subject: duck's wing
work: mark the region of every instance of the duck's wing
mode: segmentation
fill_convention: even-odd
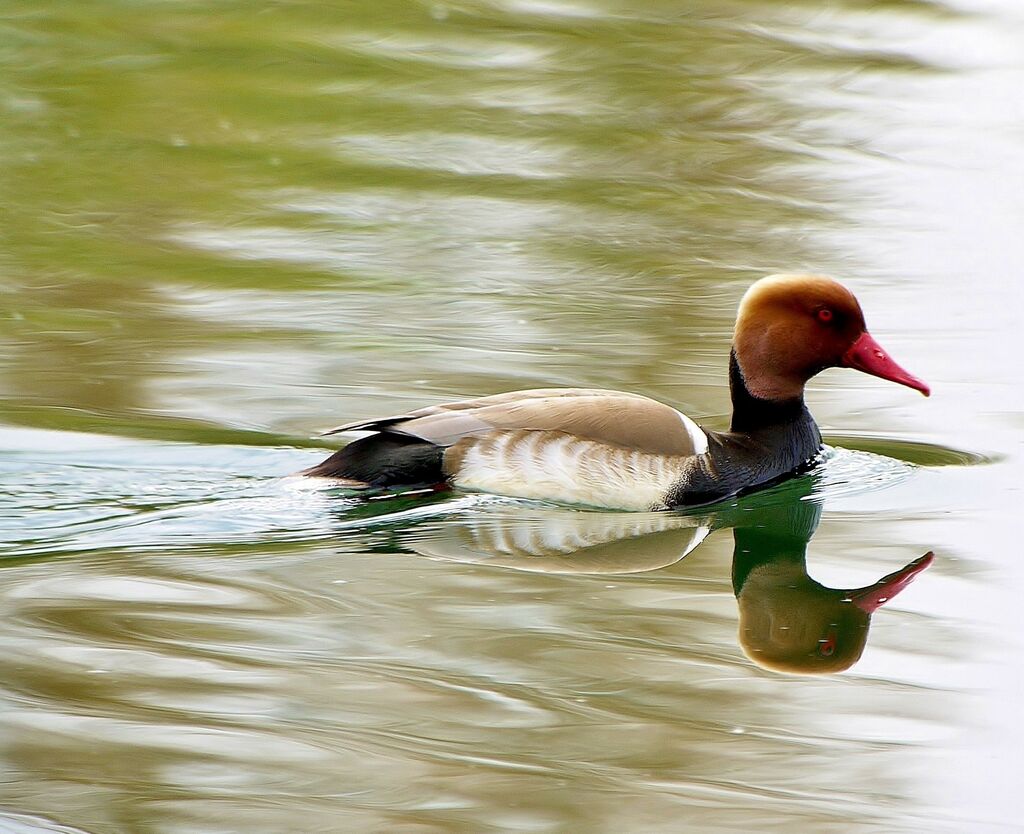
[[[395,416],[346,424],[333,429],[325,434],[349,431],[386,432],[416,437],[443,447],[451,446],[464,438],[484,435],[496,431],[536,430],[562,433],[578,439],[594,441],[653,454],[683,456],[700,454],[707,450],[707,436],[692,420],[673,408],[641,395],[598,389],[535,389],[507,393],[432,406]]]

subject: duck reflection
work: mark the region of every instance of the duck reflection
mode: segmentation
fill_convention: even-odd
[[[806,548],[820,520],[821,506],[811,498],[811,479],[803,479],[700,516],[665,513],[636,514],[576,511],[559,508],[525,508],[519,505],[480,508],[416,530],[406,529],[403,545],[431,558],[487,564],[544,573],[611,574],[637,573],[668,567],[692,552],[713,530],[733,529],[732,583],[739,609],[739,641],[746,655],[759,666],[779,672],[806,674],[835,673],[849,668],[859,659],[865,647],[872,614],[901,591],[933,561],[930,552],[865,587],[850,589],[828,588],[807,575]]]
[[[497,509],[460,518],[421,538],[409,543],[415,551],[430,557],[463,562],[474,562],[536,572],[583,574],[618,574],[648,572],[676,563],[699,545],[711,530],[709,523],[699,518],[659,513],[614,513],[516,507]]]
[[[934,560],[931,551],[864,588],[840,589],[826,587],[807,575],[806,548],[820,517],[820,505],[803,500],[793,504],[760,507],[733,527],[734,547],[732,566],[732,582],[739,609],[739,640],[747,656],[760,666],[780,672],[809,674],[832,673],[846,670],[859,660],[867,639],[872,614],[902,590]]]

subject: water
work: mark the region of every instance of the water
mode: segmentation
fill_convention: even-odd
[[[1024,16],[1013,0],[865,3],[486,2],[413,4],[13,2],[0,26],[0,314],[0,598],[0,830],[114,832],[448,831],[975,832],[1023,830],[1015,799],[1022,769],[1019,514],[1024,408],[1016,340],[1022,288]],[[286,477],[326,454],[316,433],[336,424],[459,397],[552,384],[620,388],[658,397],[715,428],[727,423],[726,361],[735,302],[758,275],[804,268],[839,275],[859,294],[874,335],[935,391],[931,399],[845,370],[814,381],[808,399],[831,449],[810,476],[728,505],[677,515],[603,513],[472,495],[409,496],[366,504]],[[904,569],[914,580],[871,616],[856,605],[879,579]],[[798,643],[802,669],[773,654]]]

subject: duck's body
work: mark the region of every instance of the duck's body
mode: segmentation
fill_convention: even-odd
[[[803,401],[804,381],[822,368],[845,363],[928,392],[926,387],[890,361],[866,332],[854,296],[832,280],[808,276],[775,276],[754,284],[741,305],[730,369],[733,414],[730,432],[708,431],[671,407],[637,394],[591,389],[541,389],[516,392],[433,406],[393,417],[347,424],[329,432],[372,431],[302,474],[332,478],[356,488],[448,484],[465,490],[628,510],[657,510],[708,503],[756,489],[795,473],[814,460],[821,448],[821,436]]]

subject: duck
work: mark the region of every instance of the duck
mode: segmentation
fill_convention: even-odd
[[[589,388],[547,388],[515,391],[428,406],[393,416],[346,423],[324,433],[368,432],[299,475],[326,479],[353,492],[424,488],[458,490],[625,511],[654,511],[706,505],[761,489],[811,468],[822,451],[822,436],[803,399],[808,380],[832,367],[850,368],[930,394],[929,386],[896,363],[867,330],[862,309],[853,293],[832,277],[809,274],[780,274],[764,277],[749,286],[739,304],[728,366],[732,409],[729,431],[709,430],[671,406],[640,394]]]

